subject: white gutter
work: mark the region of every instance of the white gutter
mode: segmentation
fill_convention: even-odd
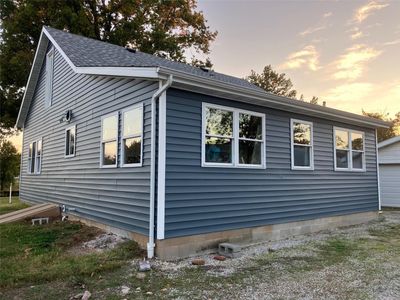
[[[147,244],[147,258],[154,258],[154,246],[155,248],[154,240],[155,202],[155,161],[156,157],[155,153],[156,131],[156,114],[157,100],[163,92],[171,86],[173,81],[173,77],[174,76],[170,75],[167,80],[165,84],[161,86],[154,94],[151,100],[151,113],[152,111],[151,120],[151,163],[150,186],[150,202],[149,225],[149,240]]]
[[[381,210],[381,197],[380,180],[379,163],[378,143],[378,134],[377,129],[375,129],[376,147],[376,161],[377,175],[378,193],[378,200],[379,206],[378,204],[379,212],[380,214]]]

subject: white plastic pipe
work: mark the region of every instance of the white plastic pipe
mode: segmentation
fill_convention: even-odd
[[[163,92],[167,90],[172,84],[174,76],[170,75],[167,80],[165,84],[161,86],[153,95],[151,101],[151,113],[152,111],[151,120],[151,159],[150,182],[150,202],[149,225],[149,240],[147,244],[147,256],[149,259],[154,257],[154,249],[155,245],[154,240],[154,231],[155,209],[155,167],[156,163],[155,161],[156,157],[155,153],[156,147],[156,116],[157,100]]]

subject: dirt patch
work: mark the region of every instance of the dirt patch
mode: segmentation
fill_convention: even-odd
[[[83,242],[67,251],[76,255],[81,255],[95,252],[96,253],[104,252],[104,251],[116,248],[119,245],[127,240],[127,239],[117,235],[110,233],[103,233],[99,232],[93,239]]]

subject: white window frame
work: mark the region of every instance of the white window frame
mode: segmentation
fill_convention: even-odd
[[[362,172],[366,172],[365,150],[365,133],[361,131],[349,129],[347,128],[337,127],[333,127],[333,135],[334,157],[334,169],[335,171],[339,171]],[[336,148],[336,133],[337,129],[339,131],[343,131],[347,132],[349,144],[348,153],[348,168],[339,168],[337,167]],[[363,139],[363,150],[353,150],[352,147],[352,133],[361,134]],[[352,155],[353,151],[356,152],[362,152],[362,160],[363,168],[361,169],[357,168],[353,168],[353,160]]]
[[[42,161],[43,155],[43,142],[42,138],[35,140],[30,143],[29,142],[28,155],[27,174],[32,175],[37,175],[41,174]],[[29,150],[32,144],[35,143],[34,152],[35,150],[35,155],[33,156],[29,156]],[[40,156],[37,155],[38,145],[39,141],[41,145],[41,152]],[[32,159],[34,162],[34,169],[32,173],[31,169]],[[37,163],[38,157],[40,161],[40,164]]]
[[[294,170],[314,170],[314,146],[313,141],[314,143],[313,132],[313,122],[303,120],[295,119],[291,119],[290,126],[291,149],[291,169]],[[295,144],[294,142],[294,138],[293,131],[294,127],[293,126],[294,123],[299,123],[307,125],[310,125],[310,145],[299,144]],[[298,146],[302,146],[311,148],[310,155],[310,166],[295,166],[294,163],[294,145]]]
[[[119,113],[118,111],[102,116],[101,119],[101,126],[100,145],[100,168],[116,168],[118,164],[118,148],[119,142],[118,144],[119,132]],[[117,130],[116,137],[112,139],[103,140],[103,120],[107,118],[112,116],[116,116],[117,118]],[[113,142],[115,140],[117,149],[116,150],[116,160],[115,164],[111,165],[103,165],[103,143],[109,142]]]
[[[67,158],[75,157],[76,151],[76,135],[77,137],[76,130],[76,125],[74,125],[67,127],[65,130],[65,139],[64,153],[64,157]],[[73,129],[74,131],[74,149],[73,154],[66,154],[67,147],[67,132]],[[69,150],[69,148],[68,147],[68,152]],[[69,143],[68,145],[69,146]]]
[[[143,103],[139,103],[141,104],[134,105],[124,109],[121,112],[121,137],[120,141],[121,153],[121,167],[141,167],[143,163],[143,133],[144,125],[143,127],[144,113],[144,107]],[[140,130],[140,134],[132,134],[125,136],[124,135],[124,113],[128,111],[138,109],[139,107],[142,111],[142,116],[140,124],[141,126]],[[137,138],[139,137],[141,138],[140,161],[141,162],[137,163],[125,164],[124,161],[124,156],[125,152],[124,141],[126,139],[133,138]]]
[[[226,106],[219,105],[203,102],[202,105],[202,140],[201,163],[202,167],[211,167],[234,168],[241,168],[264,169],[266,168],[266,158],[265,141],[266,131],[265,114],[257,112],[245,110],[240,109]],[[233,116],[233,121],[232,136],[230,137],[221,136],[221,138],[232,138],[232,163],[218,163],[206,162],[205,157],[206,156],[205,145],[207,135],[206,132],[206,108],[212,108],[219,109],[227,111],[232,112]],[[254,115],[253,116],[261,117],[262,121],[262,140],[253,139],[239,138],[239,113]],[[247,164],[239,164],[239,140],[247,140],[261,143],[261,165]],[[214,135],[210,135],[214,137],[219,137]]]
[[[54,63],[54,59],[55,51],[53,47],[47,52],[46,57],[46,74],[45,83],[46,81],[45,88],[45,108],[48,108],[52,106],[53,90],[53,83]]]

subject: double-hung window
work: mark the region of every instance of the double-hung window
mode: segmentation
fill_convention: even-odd
[[[122,130],[121,147],[122,165],[123,167],[136,166],[141,166],[142,162],[142,149],[143,113],[143,104],[138,106],[132,107],[122,111]]]
[[[69,127],[68,127],[65,132],[65,156],[66,158],[75,156],[76,142],[76,126],[74,125]]]
[[[310,122],[299,120],[291,119],[291,165],[292,169],[307,169],[311,170],[314,168],[313,155],[313,124]]]
[[[335,142],[334,146],[335,153],[334,160],[335,166],[335,170],[352,171],[365,171],[365,159],[364,136],[363,132],[340,128],[334,128],[334,132]]]
[[[118,139],[118,125],[119,117],[118,113],[114,113],[111,115],[105,116],[102,118],[101,145],[101,155],[100,159],[101,167],[117,167]]]
[[[264,130],[265,126],[265,118],[263,114],[210,104],[203,103],[203,130],[202,163],[203,166],[240,167],[265,167],[265,155],[264,146],[265,134]]]
[[[33,142],[29,144],[28,155],[28,160],[27,173],[30,174],[40,174],[41,170],[42,160],[42,139]]]

